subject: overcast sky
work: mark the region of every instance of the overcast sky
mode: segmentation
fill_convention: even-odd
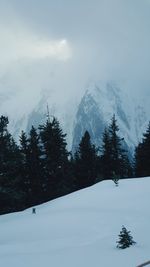
[[[30,78],[34,80],[41,79],[40,86],[42,86],[42,82],[49,74],[49,79],[58,72],[59,79],[62,79],[59,84],[62,88],[68,86],[70,91],[75,89],[80,91],[89,80],[112,80],[119,81],[128,90],[143,92],[144,89],[149,94],[150,82],[150,77],[149,73],[150,67],[150,0],[0,0],[0,67],[1,77],[6,73],[13,73],[15,66],[19,66],[20,70],[24,64],[30,65],[37,70],[37,61],[39,66],[39,70],[44,73],[37,77],[37,72]],[[16,75],[14,77],[21,83],[21,78]],[[45,74],[47,68],[51,71]]]

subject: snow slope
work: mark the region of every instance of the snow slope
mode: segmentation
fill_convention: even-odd
[[[32,214],[31,209],[26,210],[22,212],[0,216],[0,266],[7,267],[50,267],[85,267],[108,267],[112,266],[119,267],[135,267],[139,264],[150,259],[150,241],[149,237],[150,227],[150,212],[149,208],[150,192],[150,178],[125,180],[120,181],[119,187],[115,187],[114,183],[111,181],[102,182],[91,187],[58,199],[37,207],[37,211],[36,215]],[[116,240],[123,224],[130,230],[137,244],[134,246],[124,250],[120,250],[116,248]]]

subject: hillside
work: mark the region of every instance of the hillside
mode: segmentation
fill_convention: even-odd
[[[149,237],[150,225],[149,198],[150,200],[150,178],[125,180],[120,182],[119,187],[115,187],[114,183],[111,181],[102,182],[91,187],[58,199],[37,207],[35,216],[30,208],[22,212],[6,215],[0,217],[0,265],[6,267],[36,267],[47,266],[58,267],[62,266],[69,267],[85,267],[100,267],[98,266],[108,267],[112,266],[119,267],[135,266],[149,259],[150,243]],[[137,244],[129,249],[122,250],[116,249],[116,240],[123,224],[130,230]]]

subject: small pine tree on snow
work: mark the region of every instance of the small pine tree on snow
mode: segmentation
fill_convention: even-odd
[[[120,186],[119,185],[119,178],[114,172],[113,175],[112,181],[115,183],[116,187]]]
[[[36,214],[36,208],[32,208],[32,214]]]
[[[124,249],[130,247],[132,245],[136,244],[136,242],[132,239],[134,238],[130,235],[130,231],[126,231],[128,230],[123,226],[122,225],[122,230],[120,232],[119,237],[119,241],[117,241],[117,248]]]

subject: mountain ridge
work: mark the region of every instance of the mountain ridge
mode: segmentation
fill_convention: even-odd
[[[89,85],[79,105],[74,126],[73,151],[77,146],[86,129],[88,130],[91,136],[92,140],[97,146],[101,144],[102,137],[105,127],[109,127],[108,126],[114,113],[120,130],[119,135],[124,138],[129,150],[133,153],[135,147],[139,142],[146,127],[148,123],[148,117],[144,111],[144,108],[141,106],[128,95],[113,82],[97,82]]]
[[[65,93],[61,92],[60,96],[58,96],[54,81],[49,85],[49,89],[41,89],[41,83],[35,92],[32,92],[30,97],[30,90],[26,91],[18,89],[14,91],[14,88],[18,88],[18,85],[12,83],[12,90],[6,80],[0,83],[0,88],[3,89],[0,96],[0,100],[1,104],[0,109],[0,113],[4,115],[8,115],[10,121],[9,130],[18,141],[18,136],[21,130],[29,131],[32,125],[36,127],[47,119],[47,104],[49,108],[50,115],[57,117],[64,132],[67,133],[67,138],[68,148],[75,151],[80,141],[82,136],[87,129],[90,132],[92,140],[98,147],[101,143],[102,135],[104,129],[110,122],[111,118],[115,113],[120,130],[120,136],[125,138],[129,148],[133,153],[135,145],[140,141],[149,121],[147,112],[148,108],[143,103],[133,99],[132,95],[125,93],[125,89],[120,86],[120,88],[116,82],[110,81],[100,81],[90,82],[79,96],[76,92],[72,95],[65,97]],[[26,85],[30,84],[30,88],[32,87],[29,81]]]

